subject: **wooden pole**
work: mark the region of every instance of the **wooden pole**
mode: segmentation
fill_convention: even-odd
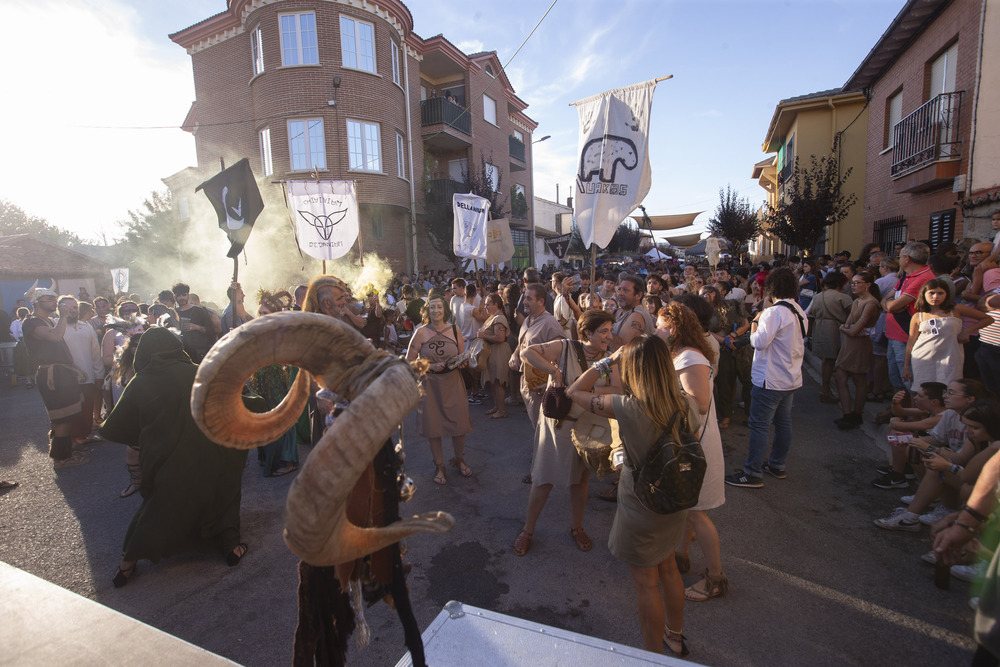
[[[359,254],[359,258],[361,267],[364,267],[363,246],[363,234],[359,224],[358,236]],[[355,195],[357,198],[357,182],[354,180]]]
[[[238,281],[238,256],[233,258],[233,272],[232,283],[234,287],[232,291],[232,295],[230,301],[231,317],[230,328],[234,330],[237,326],[236,303],[236,291],[235,286]],[[220,156],[219,160],[220,166],[220,170],[224,171],[226,168],[224,158]],[[222,203],[225,207],[225,202]]]
[[[590,287],[592,296],[595,292],[595,282],[596,260],[596,244],[591,244],[591,254],[590,277]]]

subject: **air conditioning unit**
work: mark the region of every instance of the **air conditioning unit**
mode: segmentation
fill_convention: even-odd
[[[966,180],[966,174],[960,174],[955,177],[953,185],[953,193],[959,193],[964,192],[965,188]]]

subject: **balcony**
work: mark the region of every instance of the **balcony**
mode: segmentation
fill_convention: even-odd
[[[434,179],[427,181],[427,186],[425,203],[429,206],[434,205],[451,205],[453,199],[453,195],[462,191],[463,184],[451,179]]]
[[[526,151],[525,144],[510,134],[508,138],[509,142],[510,164],[511,171],[522,171],[526,169],[525,162]]]
[[[906,184],[900,191],[913,192],[943,186],[958,173],[955,164],[940,165],[960,159],[960,121],[961,101],[964,91],[938,95],[904,118],[894,126],[891,173],[892,179],[899,179],[923,170],[929,166],[936,166],[929,173]]]
[[[421,101],[421,124],[424,129],[423,138],[426,145],[442,151],[455,150],[460,150],[471,145],[471,116],[460,106],[444,98],[437,97]]]

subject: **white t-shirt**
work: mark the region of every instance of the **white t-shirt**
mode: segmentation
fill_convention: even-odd
[[[954,410],[948,409],[941,413],[941,420],[928,432],[937,442],[946,443],[947,448],[955,452],[960,451],[964,445],[966,426],[962,423],[960,415]]]
[[[479,323],[473,315],[474,306],[463,299],[462,303],[458,304],[457,309],[453,311],[455,324],[461,332],[465,340],[465,348],[468,349],[468,346],[475,337],[479,327]]]

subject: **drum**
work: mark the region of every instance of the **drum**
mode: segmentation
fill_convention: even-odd
[[[589,468],[603,480],[605,474],[612,472],[611,454],[614,440],[611,422],[608,418],[602,417],[589,412],[585,412],[576,420],[571,433],[571,437],[578,453],[584,460]]]

